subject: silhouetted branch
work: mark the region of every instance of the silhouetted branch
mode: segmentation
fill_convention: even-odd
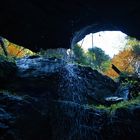
[[[0,44],[2,48],[5,55],[5,56],[9,56],[8,55],[5,44],[4,45],[3,39],[4,38],[0,37]]]
[[[112,68],[116,73],[120,75],[121,73],[121,71],[113,64],[112,63]]]

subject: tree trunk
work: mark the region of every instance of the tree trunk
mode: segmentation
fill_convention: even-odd
[[[6,56],[8,56],[8,54],[4,43],[2,37],[0,37],[0,44],[2,48],[5,55]]]

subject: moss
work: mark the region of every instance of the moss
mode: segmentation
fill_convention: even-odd
[[[120,108],[124,107],[123,108],[125,107],[126,108],[130,106],[139,104],[140,102],[140,96],[134,99],[132,99],[128,101],[124,101],[117,104],[114,104],[109,107],[113,110]]]
[[[0,90],[0,94],[4,94],[13,95],[17,95],[14,89],[13,90],[1,89]]]
[[[10,62],[16,63],[15,62],[15,61],[14,57],[2,55],[0,53],[0,63],[5,61]]]
[[[140,104],[140,94],[139,92],[139,96],[133,99],[127,101],[123,101],[115,104],[110,105],[112,106],[98,105],[88,105],[88,107],[101,110],[109,111],[111,113],[118,109],[123,108],[129,108],[130,106],[134,106]]]
[[[45,50],[41,49],[40,52],[36,53],[39,55],[46,58],[52,58],[63,59],[67,57],[66,49],[62,48],[58,48],[56,49],[47,49]]]

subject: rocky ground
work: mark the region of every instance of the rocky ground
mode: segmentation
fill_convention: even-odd
[[[2,61],[0,64],[1,69],[0,74],[1,89],[0,94],[0,140],[101,140],[136,139],[134,140],[140,139],[139,129],[140,131],[140,107],[139,103],[131,105],[129,107],[117,108],[114,112],[107,109],[100,109],[95,107],[101,104],[106,106],[110,106],[113,103],[119,102],[124,100],[128,100],[128,89],[120,87],[120,85],[111,79],[88,67],[85,67],[74,64],[70,64],[60,59],[54,58],[44,58],[37,56],[32,56],[16,60],[16,63]]]

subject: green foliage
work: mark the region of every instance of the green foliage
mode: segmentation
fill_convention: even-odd
[[[130,106],[139,105],[140,103],[140,96],[137,97],[128,101],[124,101],[114,104],[110,105],[112,106],[98,105],[88,105],[88,107],[97,109],[101,110],[105,110],[111,113],[118,109],[123,108],[129,108]]]
[[[67,58],[67,50],[63,48],[59,48],[55,49],[49,49],[43,50],[42,48],[38,54],[39,55],[46,58],[55,58],[62,59],[66,60]]]
[[[41,48],[39,52],[38,51],[37,55],[44,56],[46,54],[46,50],[45,50]]]
[[[139,57],[140,55],[140,45],[135,45],[134,47],[133,45],[132,51],[133,49],[133,53],[135,54],[135,57]]]
[[[47,58],[62,58],[64,56],[60,54],[55,53],[57,54],[52,53],[54,54],[48,53],[47,56]],[[41,56],[46,56],[46,54],[42,54],[40,53]]]
[[[130,96],[133,98],[139,96],[140,92],[140,81],[138,77],[137,76],[137,75],[130,76],[128,75],[129,76],[124,75],[122,76],[120,76],[120,81],[122,85],[122,86],[126,86],[129,87],[130,92]]]
[[[129,75],[130,75],[132,74],[126,71],[124,71],[120,73],[119,79],[123,79],[123,80],[127,79]]]
[[[124,47],[128,48],[132,48],[134,46],[139,46],[140,45],[140,41],[139,41],[135,38],[128,36],[126,37],[127,41],[126,46]]]
[[[77,43],[73,49],[74,55],[75,56],[74,59],[75,62],[82,65],[89,66],[94,69],[101,71],[99,72],[103,72],[105,71],[109,68],[110,64],[110,57],[108,55],[107,56],[103,50],[97,47],[91,48],[88,49],[88,52],[84,52],[84,51]]]
[[[15,63],[15,61],[14,57],[8,56],[6,56],[2,54],[0,54],[0,62],[6,61]]]
[[[108,70],[111,64],[111,61],[109,60],[102,62],[101,67],[101,71],[104,72]]]
[[[95,69],[100,70],[98,71],[103,71],[107,70],[108,66],[109,68],[110,61],[110,57],[107,55],[105,53],[101,48],[95,47],[93,48],[89,48],[87,53],[88,59],[90,63],[91,66]]]
[[[73,47],[74,57],[75,62],[77,62],[79,64],[87,65],[87,60],[83,49],[77,44]]]
[[[6,47],[6,44],[5,46],[6,43],[5,44],[4,40],[1,36],[0,39],[0,45],[2,49],[5,56],[9,55],[8,54]]]
[[[133,59],[131,63],[131,65],[134,67],[135,71],[136,74],[139,67],[137,64],[138,61],[140,61],[140,41],[134,38],[130,37],[128,37],[127,40],[126,46],[128,49],[128,47],[132,50],[133,54]]]

